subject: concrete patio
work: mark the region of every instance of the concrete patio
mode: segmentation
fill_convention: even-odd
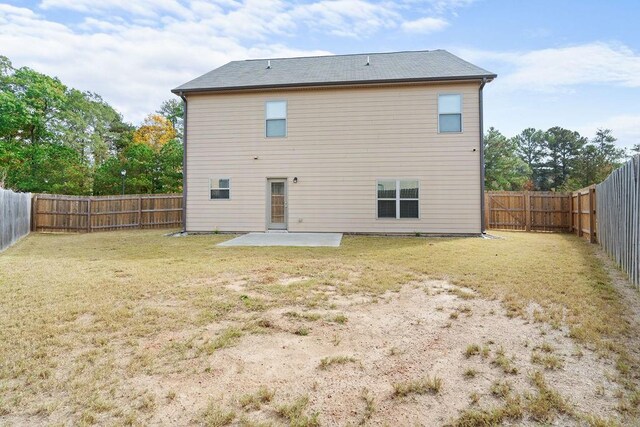
[[[342,233],[298,233],[276,232],[258,233],[260,232],[252,232],[218,244],[217,246],[277,246],[300,247],[339,247],[341,243]]]

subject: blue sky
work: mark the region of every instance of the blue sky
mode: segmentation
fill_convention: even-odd
[[[407,0],[391,1],[355,0],[315,0],[287,2],[276,0],[13,0],[0,2],[0,54],[8,56],[16,66],[28,66],[57,77],[70,86],[99,93],[135,124],[171,95],[168,90],[230,60],[332,53],[349,53],[428,49],[445,49],[499,75],[498,79],[487,86],[485,96],[485,123],[510,136],[529,126],[545,129],[557,125],[580,131],[590,137],[598,126],[612,128],[622,147],[640,143],[640,32],[637,21],[640,16],[640,2],[634,1]]]

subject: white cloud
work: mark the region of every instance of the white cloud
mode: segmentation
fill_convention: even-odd
[[[304,36],[305,31],[327,35],[363,39],[383,29],[401,28],[408,12],[414,13],[413,6],[417,7],[425,18],[403,26],[416,31],[433,31],[444,28],[446,21],[439,13],[450,13],[457,7],[468,4],[471,0],[436,0],[423,3],[406,0],[395,2],[384,0],[303,0],[294,2],[279,0],[41,0],[37,9],[0,4],[0,54],[8,56],[16,66],[29,66],[41,72],[58,77],[69,86],[98,93],[123,114],[128,121],[139,122],[147,114],[155,110],[163,100],[171,97],[170,89],[229,61],[260,57],[279,57],[328,54],[325,50],[294,48],[286,44]],[[71,12],[64,23],[48,18],[49,14],[60,16],[61,12]]]
[[[361,0],[323,0],[315,3],[299,5],[291,13],[293,19],[300,19],[313,28],[326,29],[332,34],[342,36],[360,37],[374,32],[381,28],[391,28],[396,26],[400,16],[394,9],[392,5],[376,4]]]
[[[613,131],[613,135],[617,138],[621,147],[631,148],[635,144],[640,144],[640,115],[618,115],[603,119],[603,120],[590,123],[578,129],[579,132],[583,135],[595,135],[596,129],[610,129]]]
[[[471,61],[485,62],[492,61],[506,65],[508,71],[500,77],[500,84],[532,90],[553,91],[563,87],[569,88],[573,86],[588,84],[611,84],[629,87],[640,87],[640,55],[626,46],[596,42],[582,45],[537,50],[526,52],[501,52],[462,50],[464,57]]]
[[[402,23],[402,29],[407,32],[417,33],[421,33],[425,34],[442,30],[450,24],[445,20],[441,18],[425,17],[416,20],[410,21],[406,21]]]
[[[116,9],[133,14],[152,17],[157,16],[162,13],[172,13],[181,16],[187,16],[191,15],[189,9],[185,7],[177,0],[72,0],[42,0],[39,5],[43,9],[55,9],[53,8],[72,10],[79,12],[92,13],[102,13]]]
[[[233,60],[261,57],[281,57],[326,54],[330,51],[295,49],[279,43],[267,43],[260,40],[245,44],[229,30],[227,34],[213,23],[224,19],[224,14],[215,15],[216,8],[209,8],[210,14],[192,21],[176,20],[151,27],[112,18],[108,21],[88,16],[78,26],[70,26],[51,21],[34,13],[29,9],[0,5],[0,54],[8,56],[16,66],[28,66],[47,74],[57,76],[67,85],[83,90],[89,90],[100,94],[129,120],[139,122],[144,116],[158,108],[162,101],[171,97],[170,89],[214,68]],[[259,13],[253,8],[243,16],[258,34],[268,25],[269,15],[263,22],[250,20]],[[237,17],[238,23],[243,21],[242,17]]]

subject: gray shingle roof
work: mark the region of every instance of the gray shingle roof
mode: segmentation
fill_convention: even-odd
[[[210,91],[256,88],[311,86],[345,84],[358,84],[411,81],[422,81],[495,78],[495,74],[474,65],[444,50],[416,51],[326,56],[270,59],[271,68],[267,68],[268,59],[234,61],[207,73],[176,88],[172,92]],[[366,66],[367,56],[370,60],[370,65]]]

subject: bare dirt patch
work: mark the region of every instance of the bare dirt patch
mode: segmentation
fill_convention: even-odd
[[[235,420],[286,424],[291,420],[279,413],[278,408],[302,398],[309,398],[301,415],[325,425],[354,425],[359,423],[405,425],[442,425],[455,420],[463,409],[499,406],[505,396],[491,390],[494,383],[505,383],[511,394],[535,392],[528,375],[536,371],[542,371],[548,384],[570,402],[576,413],[592,414],[605,418],[614,417],[617,401],[612,391],[617,387],[608,379],[615,369],[609,361],[574,343],[563,330],[519,318],[509,318],[499,302],[459,296],[461,292],[474,293],[439,281],[409,283],[398,292],[389,292],[367,303],[358,295],[338,299],[340,310],[302,310],[291,307],[260,313],[265,326],[265,332],[244,335],[233,346],[220,348],[208,356],[177,361],[179,374],[139,376],[131,380],[131,386],[148,390],[157,396],[173,396],[157,408],[149,423],[166,425],[190,423],[209,404],[236,413]],[[394,396],[394,384],[416,381],[424,378],[440,378],[441,386],[437,392],[411,393],[401,396]],[[259,392],[262,386],[274,394],[268,401],[248,408],[239,404],[243,395]],[[547,368],[532,354],[556,358],[557,364]],[[558,414],[563,425],[578,425],[578,419]],[[514,369],[508,371],[496,360],[503,356]],[[294,333],[301,324],[307,328],[307,335]],[[340,312],[347,318],[342,322],[331,321]],[[475,345],[479,351],[470,355],[466,348]],[[526,414],[520,422],[535,424]]]

